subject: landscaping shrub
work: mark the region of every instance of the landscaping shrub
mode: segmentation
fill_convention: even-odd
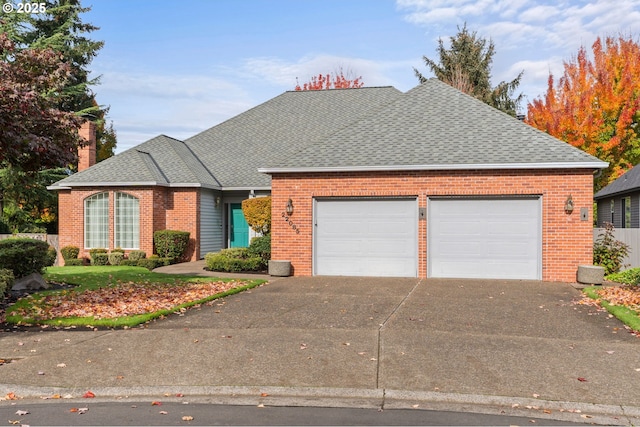
[[[185,253],[189,242],[190,233],[185,231],[171,230],[162,230],[154,232],[154,244],[157,255],[161,258],[168,258],[176,261],[181,260]]]
[[[124,254],[125,252],[125,250],[121,248],[116,248],[112,250],[111,249],[111,253],[120,253]]]
[[[619,283],[632,285],[636,285],[640,284],[640,268],[633,268],[620,272],[611,274],[606,276],[607,280]]]
[[[171,259],[163,257],[151,256],[152,257],[139,259],[136,264],[137,266],[146,268],[149,270],[153,270],[153,269],[171,264]]]
[[[32,273],[42,273],[44,268],[53,264],[55,257],[52,259],[48,243],[43,241],[27,238],[8,238],[0,241],[0,268],[10,269],[16,279],[24,277]],[[56,250],[53,250],[54,255]]]
[[[71,259],[65,260],[65,266],[84,266],[85,264],[85,259],[81,258],[73,258]]]
[[[14,280],[14,276],[12,270],[3,268],[0,268],[0,298],[4,297],[12,287]]]
[[[93,258],[95,254],[104,253],[108,253],[108,250],[105,248],[94,248],[89,250],[90,257]]]
[[[144,251],[138,250],[134,250],[129,253],[128,258],[129,260],[137,262],[140,259],[146,258],[146,254]]]
[[[110,265],[115,265],[113,266],[121,265],[121,264],[124,259],[124,252],[122,252],[112,251],[112,252],[108,254],[108,261]]]
[[[207,270],[216,271],[234,272],[251,271],[259,270],[263,265],[263,261],[261,257],[255,256],[251,256],[247,248],[228,248],[216,253],[209,253],[205,255],[205,261]]]
[[[57,257],[57,253],[56,249],[52,246],[49,246],[47,253],[49,260],[47,267],[48,266],[52,266],[55,264]]]
[[[119,265],[122,266],[138,266],[138,260],[126,259],[126,258],[122,260]]]
[[[255,231],[265,235],[270,233],[271,221],[271,196],[266,197],[259,197],[248,199],[242,201],[242,211],[249,226]]]
[[[593,261],[594,265],[598,265],[605,268],[605,276],[619,271],[623,266],[623,262],[629,251],[629,246],[615,238],[614,233],[614,226],[610,223],[605,223],[604,232],[600,233],[594,244],[593,255]]]
[[[79,254],[80,250],[78,247],[74,246],[66,246],[60,249],[60,251],[64,260],[66,265],[68,261],[74,259],[78,259],[77,258]]]
[[[97,252],[92,255],[91,260],[91,265],[96,266],[104,266],[109,265],[109,253]]]
[[[249,255],[259,257],[263,260],[264,266],[266,266],[271,256],[271,235],[266,235],[264,236],[256,237],[252,239],[248,249]]]

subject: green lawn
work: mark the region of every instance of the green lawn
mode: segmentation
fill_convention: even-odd
[[[249,289],[265,283],[265,280],[243,280],[155,273],[141,267],[101,266],[75,266],[71,267],[49,267],[43,277],[49,282],[72,285],[71,289],[61,289],[42,291],[21,299],[6,310],[6,322],[21,325],[50,325],[62,327],[73,326],[132,327],[166,315]]]

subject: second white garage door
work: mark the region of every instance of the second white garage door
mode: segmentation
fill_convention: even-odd
[[[541,202],[539,196],[530,198],[460,199],[433,199],[428,201],[428,232],[427,257],[429,277],[472,278],[541,279]]]
[[[408,277],[417,277],[417,241],[418,209],[416,199],[323,199],[315,201],[314,226],[314,275],[369,276]]]

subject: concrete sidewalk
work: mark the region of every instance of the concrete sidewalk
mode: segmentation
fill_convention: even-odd
[[[243,404],[376,407],[474,411],[603,424],[640,424],[640,339],[626,331],[620,322],[594,307],[574,304],[581,294],[568,284],[527,281],[506,281],[313,277],[278,279],[255,289],[135,329],[111,331],[34,329],[28,332],[0,333],[0,358],[20,359],[0,367],[0,397],[12,392],[25,398],[69,394],[77,399],[90,389],[99,398],[166,400],[183,393],[183,400]]]

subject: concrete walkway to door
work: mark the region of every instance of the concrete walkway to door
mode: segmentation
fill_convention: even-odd
[[[299,278],[281,278],[250,291],[131,330],[105,331],[59,331],[0,333],[0,348],[24,358],[0,367],[0,397],[10,392],[26,397],[68,392],[78,396],[90,389],[100,398],[146,396],[153,400],[168,399],[180,392],[185,400],[243,404],[337,406],[461,410],[610,424],[640,423],[640,339],[626,331],[620,322],[593,307],[575,304],[581,294],[569,284],[531,281],[512,281],[321,277]]]

